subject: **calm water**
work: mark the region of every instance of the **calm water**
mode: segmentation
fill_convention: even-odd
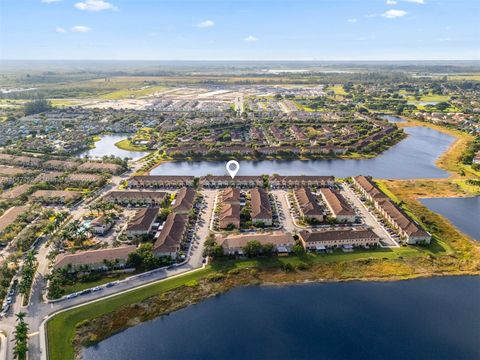
[[[435,198],[421,199],[421,202],[431,210],[442,215],[451,221],[459,229],[473,238],[480,241],[480,196],[475,197],[457,198]]]
[[[101,137],[101,140],[95,142],[95,148],[81,153],[77,156],[82,157],[88,156],[92,158],[100,158],[106,155],[113,155],[122,158],[130,158],[134,160],[138,159],[148,154],[148,152],[127,151],[119,148],[115,146],[115,142],[116,143],[127,138],[127,136],[122,134],[109,134]]]
[[[285,287],[253,287],[236,289],[226,294],[126,330],[84,351],[85,360],[108,360],[139,359],[143,360],[172,359],[263,359],[410,359],[480,359],[480,277],[449,277],[387,283],[372,283],[366,282],[304,285]]]
[[[406,120],[400,117],[391,115],[383,115],[382,117],[387,120],[391,123],[397,123],[406,122]]]
[[[354,160],[343,160],[339,159],[329,160],[290,160],[240,161],[241,168],[238,175],[250,175],[271,174],[275,173],[283,175],[333,175],[339,177],[355,176],[360,174],[371,175],[377,178],[407,179],[414,178],[442,178],[447,177],[448,173],[436,167],[434,162],[449,146],[453,142],[454,138],[448,135],[426,127],[411,127],[404,130],[410,135],[405,139],[378,157],[372,159]],[[209,162],[205,161],[185,162],[172,162],[162,164],[151,171],[151,175],[191,175],[200,176],[209,174],[220,175],[226,175],[225,162]]]

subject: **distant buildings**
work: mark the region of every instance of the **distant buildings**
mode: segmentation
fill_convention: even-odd
[[[162,206],[166,199],[168,194],[164,192],[148,191],[111,191],[105,195],[104,200],[117,204],[125,206]]]
[[[129,187],[134,188],[169,188],[186,187],[190,187],[194,185],[194,176],[163,176],[152,175],[148,176],[134,176],[129,179],[128,182]]]
[[[79,199],[83,194],[79,191],[54,190],[38,190],[29,197],[34,201],[49,204],[58,203],[65,204],[73,202],[75,200]]]

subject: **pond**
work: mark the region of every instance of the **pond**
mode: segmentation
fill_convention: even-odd
[[[95,142],[95,148],[87,150],[77,155],[80,157],[84,157],[87,156],[91,158],[100,158],[104,156],[109,156],[113,155],[117,157],[124,158],[129,158],[135,160],[145,156],[149,154],[148,152],[130,151],[124,150],[119,148],[114,144],[129,137],[125,134],[109,134],[107,135],[103,135],[99,141]]]
[[[459,229],[466,234],[470,235],[472,238],[480,241],[480,196],[475,197],[451,198],[424,198],[419,200],[431,210],[443,216],[448,219]]]
[[[317,284],[280,287],[254,287],[238,288],[226,294],[211,298],[198,304],[123,331],[84,351],[84,360],[116,360],[139,359],[146,360],[169,359],[217,359],[221,360],[270,359],[365,359],[373,360],[396,359],[457,359],[478,359],[480,355],[480,277],[444,277],[395,282],[360,282]]]
[[[252,161],[240,161],[241,168],[237,175],[256,175],[267,174],[296,175],[333,175],[339,177],[344,177],[360,175],[371,175],[376,178],[402,179],[425,178],[443,178],[448,177],[448,173],[435,165],[436,159],[447,150],[455,139],[451,136],[427,127],[409,127],[404,130],[409,136],[376,158],[355,160],[351,159],[311,160],[274,160]],[[162,164],[150,171],[152,175],[186,175],[203,176],[208,174],[221,175],[226,175],[225,162],[197,161],[181,161]]]

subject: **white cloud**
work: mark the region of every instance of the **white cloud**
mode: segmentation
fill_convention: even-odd
[[[65,29],[61,27],[58,27],[54,30],[58,33],[65,33],[66,31]]]
[[[250,36],[244,38],[243,40],[246,42],[256,42],[258,39],[254,36],[250,35]]]
[[[391,9],[382,14],[383,17],[391,19],[394,18],[398,18],[407,15],[407,12],[403,10]]]
[[[95,11],[110,10],[118,10],[118,8],[112,4],[108,2],[101,0],[84,0],[86,1],[75,3],[74,5],[78,10],[92,11],[97,12]]]
[[[53,3],[63,1],[61,0],[41,0],[42,3]]]
[[[386,3],[388,5],[396,5],[397,3],[397,1],[395,0],[387,0]]]
[[[349,23],[356,23],[357,21],[357,19],[355,18],[351,18],[347,20]]]
[[[420,4],[425,4],[425,0],[403,0],[406,2]]]
[[[196,26],[200,28],[209,28],[214,26],[215,25],[214,21],[210,20],[207,20],[203,21],[197,24]]]
[[[73,26],[70,30],[73,32],[79,32],[83,33],[88,32],[91,30],[89,27],[81,25],[76,25],[78,26]]]

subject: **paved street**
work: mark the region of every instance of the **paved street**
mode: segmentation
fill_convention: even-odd
[[[385,229],[370,213],[365,206],[356,195],[353,190],[348,187],[349,186],[344,186],[341,192],[344,197],[352,202],[355,207],[359,210],[365,224],[371,227],[376,234],[381,237],[383,245],[381,246],[390,247],[397,247],[399,246],[391,237]]]

